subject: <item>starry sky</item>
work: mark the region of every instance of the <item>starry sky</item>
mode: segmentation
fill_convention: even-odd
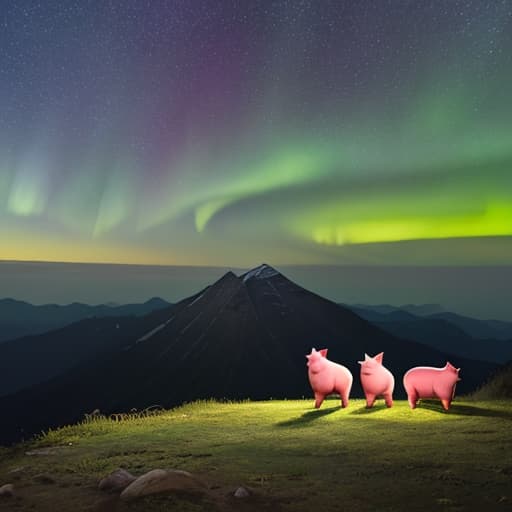
[[[60,0],[4,0],[0,12],[0,259],[183,265],[253,266],[264,260],[272,264],[434,265],[506,265],[512,263],[512,0],[308,0]]]

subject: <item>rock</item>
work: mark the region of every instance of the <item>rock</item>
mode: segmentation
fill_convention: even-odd
[[[246,498],[250,496],[250,494],[248,490],[245,487],[239,486],[234,493],[234,497],[239,498]]]
[[[0,498],[6,498],[13,497],[14,495],[14,488],[13,484],[6,484],[2,486],[0,486]]]
[[[119,468],[111,473],[107,476],[102,479],[99,483],[99,489],[105,491],[112,491],[121,492],[134,481],[136,480],[136,477],[127,471],[121,468]]]
[[[21,466],[13,469],[7,473],[12,476],[10,477],[14,480],[20,480],[26,468],[25,466]]]
[[[144,496],[175,491],[202,492],[207,492],[205,484],[186,471],[154,469],[136,479],[121,494],[121,499],[128,500]]]

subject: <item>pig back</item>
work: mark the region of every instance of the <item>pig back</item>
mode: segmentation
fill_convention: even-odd
[[[349,387],[352,383],[352,375],[348,369],[343,366],[328,360],[323,360],[325,361],[320,372],[315,373],[309,372],[309,378],[311,386],[315,392],[326,394]]]
[[[383,393],[392,392],[394,387],[394,378],[392,374],[388,369],[381,365],[372,368],[372,372],[368,374],[366,373],[364,368],[361,368],[361,383],[365,393],[369,393],[379,395]]]
[[[457,376],[448,371],[444,368],[422,367],[415,367],[406,372],[403,379],[404,386],[408,394],[414,391],[419,397],[426,398],[449,398],[453,396],[455,384],[457,380]]]

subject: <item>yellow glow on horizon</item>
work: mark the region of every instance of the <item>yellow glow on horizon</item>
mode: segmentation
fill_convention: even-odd
[[[99,245],[77,240],[63,242],[58,239],[43,239],[36,236],[30,237],[16,234],[3,238],[0,248],[0,260],[25,261],[49,261],[69,263],[102,263],[125,264],[158,265],[172,265],[177,263],[176,258],[167,250],[161,254],[154,250],[148,250],[126,245]],[[190,265],[199,264],[194,262],[194,258],[191,259]]]

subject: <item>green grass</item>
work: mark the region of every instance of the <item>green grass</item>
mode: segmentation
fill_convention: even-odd
[[[12,481],[18,490],[18,499],[0,500],[0,510],[72,510],[76,512],[90,510],[147,511],[172,510],[195,511],[212,510],[367,511],[422,510],[457,511],[469,510],[504,511],[512,508],[512,401],[456,401],[447,414],[437,402],[423,401],[418,409],[411,411],[405,401],[397,401],[391,410],[380,404],[368,411],[361,400],[352,400],[348,409],[339,409],[337,400],[327,400],[319,411],[312,409],[312,400],[229,403],[199,402],[145,418],[135,418],[117,422],[102,418],[53,431],[28,444],[0,450],[0,485]],[[142,500],[131,504],[121,504],[97,490],[98,479],[120,466],[138,475],[155,468],[183,469],[199,475],[211,488],[210,496],[165,496]],[[240,484],[254,490],[254,496],[242,502],[226,498]],[[48,455],[25,455],[26,451],[43,448],[54,447]],[[37,474],[50,475],[55,483],[39,483]],[[15,474],[9,472],[17,468],[23,468]]]

